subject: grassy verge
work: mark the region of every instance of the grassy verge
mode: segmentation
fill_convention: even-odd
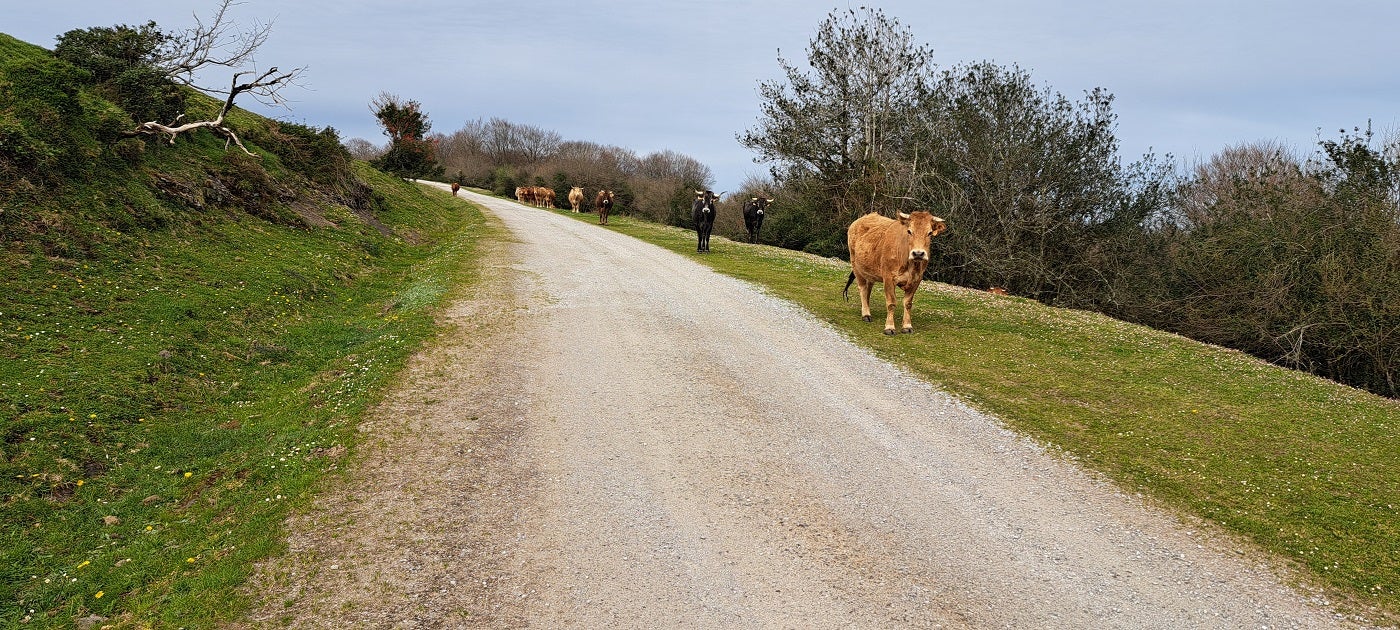
[[[85,258],[60,258],[12,250],[0,252],[6,272],[0,297],[0,410],[4,410],[0,464],[0,627],[67,627],[93,614],[119,626],[206,627],[247,607],[237,594],[253,563],[281,548],[281,524],[289,511],[307,503],[319,481],[354,456],[356,421],[434,328],[433,312],[453,286],[466,282],[484,218],[470,203],[360,169],[360,175],[385,197],[378,219],[405,238],[387,238],[344,210],[325,209],[336,227],[297,229],[244,215],[206,218],[164,230],[109,231]]]
[[[1256,360],[1247,355],[1084,312],[1050,308],[1030,301],[924,282],[915,304],[915,334],[884,337],[880,290],[875,291],[876,322],[861,322],[858,300],[842,301],[848,265],[776,248],[716,241],[711,254],[695,255],[695,233],[616,216],[610,228],[688,256],[716,270],[752,282],[801,305],[860,344],[1004,420],[1012,428],[1051,445],[1127,488],[1182,512],[1214,521],[1301,568],[1310,581],[1326,587],[1352,611],[1394,625],[1400,615],[1400,403]]]

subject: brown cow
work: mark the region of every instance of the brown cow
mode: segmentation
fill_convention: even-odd
[[[552,208],[555,206],[556,194],[553,189],[545,187],[537,187],[537,194],[539,203],[539,207],[546,208]]]
[[[451,190],[453,197],[457,196],[460,189],[460,184],[457,182],[451,182]]]
[[[568,195],[569,202],[574,213],[578,213],[585,199],[583,188],[574,185],[571,189]]]
[[[532,194],[529,187],[517,187],[515,190],[515,198],[521,203],[532,203],[527,199],[530,199]]]
[[[929,247],[932,238],[947,229],[945,221],[923,210],[910,214],[900,213],[898,221],[875,213],[866,214],[852,223],[848,230],[848,246],[851,257],[852,270],[843,293],[847,300],[851,282],[857,282],[861,300],[861,315],[866,322],[871,321],[870,296],[874,282],[882,282],[887,311],[884,334],[895,335],[894,295],[896,286],[903,290],[903,333],[912,333],[911,309],[914,297],[929,262]]]
[[[607,190],[600,190],[595,197],[594,204],[599,217],[599,225],[608,225],[608,217],[614,203],[614,192]]]

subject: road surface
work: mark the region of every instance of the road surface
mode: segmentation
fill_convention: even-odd
[[[739,281],[715,274],[693,260],[568,217],[462,191],[500,219],[513,238],[493,246],[485,278],[444,317],[448,332],[412,362],[406,382],[364,425],[367,440],[357,468],[310,511],[291,520],[290,553],[262,567],[251,591],[264,602],[248,624],[276,623],[293,627],[516,628],[1331,628],[1344,624],[1314,596],[1295,590],[1249,548],[1130,497],[958,401],[875,358],[798,309]],[[714,249],[742,246],[716,238]]]

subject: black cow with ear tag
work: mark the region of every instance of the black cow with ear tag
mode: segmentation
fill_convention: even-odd
[[[768,206],[774,199],[759,197],[754,197],[743,205],[743,216],[750,243],[757,243],[762,223]]]
[[[720,195],[708,190],[702,191],[697,190],[695,199],[692,205],[692,214],[697,234],[697,253],[708,253],[710,249],[709,242],[716,214],[715,205]]]

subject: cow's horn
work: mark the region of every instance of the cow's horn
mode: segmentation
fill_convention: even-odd
[[[945,222],[945,220],[941,218],[936,216],[932,216],[932,220],[940,222]]]
[[[908,213],[903,212],[899,212],[898,215],[900,219],[904,219],[905,220],[910,219],[912,215]]]

